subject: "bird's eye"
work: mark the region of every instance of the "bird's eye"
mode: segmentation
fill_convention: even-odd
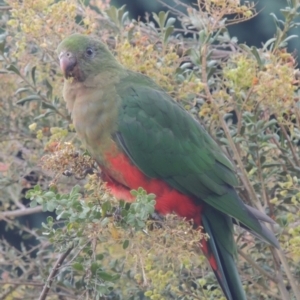
[[[86,50],[86,54],[88,57],[92,57],[94,54],[94,50],[91,48],[87,48]]]

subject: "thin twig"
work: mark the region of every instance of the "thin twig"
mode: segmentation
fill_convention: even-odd
[[[40,295],[39,300],[45,300],[52,284],[53,280],[57,273],[61,265],[73,249],[73,245],[72,247],[68,248],[66,252],[60,255],[60,256],[54,266],[48,277],[46,282]]]
[[[238,113],[236,112],[238,116],[237,130],[237,134],[239,135],[241,130],[242,124],[242,117],[241,113],[245,106],[248,100],[249,100],[252,93],[254,89],[254,86],[252,86],[248,91],[246,96],[243,102],[241,107],[240,108],[239,110],[238,108]],[[236,110],[237,112],[237,109]]]
[[[273,257],[274,265],[276,269],[277,279],[278,277],[278,282],[277,284],[283,300],[290,300],[289,295],[286,289],[280,266],[280,260],[278,256],[273,247],[270,247]]]
[[[243,257],[249,264],[258,270],[261,274],[265,276],[272,281],[276,283],[277,283],[278,280],[272,275],[268,272],[266,271],[261,267],[253,260],[252,261],[251,257],[247,256],[242,250],[238,249],[238,251],[239,255]]]
[[[266,288],[266,287],[262,285],[257,282],[253,281],[253,280],[250,276],[245,274],[246,273],[243,273],[243,277],[244,277],[249,281],[255,286],[257,287],[265,293],[270,296],[276,299],[282,300],[283,299],[279,296],[275,294],[267,289]]]
[[[28,233],[33,236],[33,237],[38,238],[39,236],[36,231],[37,230],[31,229],[28,228],[28,227],[21,224],[19,224],[14,220],[8,219],[10,218],[3,217],[2,220],[3,220],[7,223],[12,225],[13,226],[18,228],[23,231]]]
[[[234,142],[231,136],[227,125],[224,119],[221,114],[220,110],[217,107],[209,89],[208,83],[207,82],[207,78],[206,67],[207,63],[206,59],[207,49],[208,45],[206,43],[204,46],[203,44],[202,59],[202,80],[204,84],[204,88],[207,96],[210,102],[210,103],[214,104],[215,107],[217,112],[223,129],[229,143],[230,147],[232,150],[235,158],[238,164],[238,166],[242,174],[241,175],[241,179],[243,183],[243,184],[250,195],[251,202],[254,202],[254,206],[255,204],[262,212],[262,207],[260,203],[257,198],[254,188],[252,186],[248,177],[242,161]]]
[[[20,71],[18,74],[14,73],[18,76],[40,97],[40,100],[44,101],[45,103],[49,103],[50,105],[50,102],[48,98],[40,93],[39,92],[36,87],[36,86],[31,83],[26,77],[27,76],[22,75]],[[71,118],[67,115],[65,115],[59,111],[56,107],[53,107],[53,110],[64,119],[69,121],[70,119]],[[2,57],[8,65],[10,65],[12,64],[9,60],[4,54]]]
[[[279,125],[281,130],[284,135],[285,138],[288,143],[289,147],[290,148],[294,159],[296,163],[297,167],[300,167],[300,165],[298,157],[289,136],[284,126],[279,122],[278,121],[278,125]],[[276,117],[277,119],[277,116]]]
[[[282,250],[280,249],[276,249],[274,252],[276,251],[277,254],[285,271],[287,276],[289,280],[289,284],[290,284],[293,291],[297,300],[300,300],[300,292],[299,287],[298,287],[294,278],[291,272],[286,259]]]
[[[148,286],[147,276],[146,275],[143,262],[142,259],[141,254],[139,250],[137,250],[141,266],[143,277],[143,284],[144,286]]]
[[[45,285],[41,282],[27,281],[21,281],[0,280],[0,285],[13,285],[22,286],[20,285],[29,286],[41,286]]]
[[[76,254],[72,257],[73,258],[69,260],[68,265],[69,265],[78,257],[81,252],[86,246],[87,245],[92,242],[89,240],[81,247],[80,248]]]
[[[221,124],[227,138],[230,146],[233,152],[238,165],[241,172],[241,179],[250,196],[251,199],[261,212],[263,211],[263,207],[258,199],[254,189],[250,182],[240,156],[237,149],[235,144],[231,136],[227,125],[219,110],[215,109],[218,113]],[[289,269],[289,267],[285,259],[283,254],[278,249],[277,253],[274,248],[270,247],[272,251],[274,258],[279,257],[281,261],[285,271],[288,276],[292,289],[295,295],[297,300],[300,300],[300,292],[298,288],[295,284],[294,279]],[[216,106],[208,85],[207,79],[206,68],[207,63],[206,58],[208,45],[204,44],[202,47],[202,80],[204,84],[205,91],[207,95],[210,102]],[[284,284],[282,275],[278,267],[278,283],[282,297],[287,300],[289,299],[287,291]]]

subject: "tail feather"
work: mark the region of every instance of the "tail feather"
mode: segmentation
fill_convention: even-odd
[[[278,249],[280,248],[279,242],[278,241],[273,232],[267,228],[265,224],[261,222],[266,222],[272,224],[276,224],[276,222],[268,216],[253,207],[251,207],[247,205],[245,205],[245,206],[249,213],[251,213],[259,222],[261,228],[260,232],[255,232],[254,230],[243,224],[237,224],[240,226],[246,229],[254,235],[267,242],[272,245]]]
[[[246,296],[241,282],[235,262],[236,248],[233,236],[233,224],[231,218],[210,208],[206,208],[202,216],[202,222],[204,229],[210,238],[206,241],[202,241],[202,249],[207,258],[224,293],[227,299],[228,300],[246,300]]]
[[[250,211],[258,220],[269,223],[274,224],[276,224],[276,222],[271,218],[269,216],[253,207],[250,206],[246,204],[244,204],[248,211]]]

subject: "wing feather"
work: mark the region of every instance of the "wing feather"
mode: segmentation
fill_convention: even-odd
[[[234,188],[238,183],[233,166],[220,147],[200,124],[174,101],[168,94],[159,89],[143,85],[127,84],[119,87],[118,93],[123,102],[119,111],[117,141],[133,162],[143,173],[152,178],[162,179],[177,190],[194,197],[197,201],[206,203],[221,212],[234,218],[251,230],[257,233],[273,245],[278,246],[278,242],[273,234],[264,230],[255,213],[255,209],[250,209],[241,201]]]

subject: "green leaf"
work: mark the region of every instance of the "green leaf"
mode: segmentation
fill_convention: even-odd
[[[19,95],[18,94],[23,92],[32,91],[30,89],[26,87],[21,87],[23,88],[19,88],[15,93],[15,95]]]
[[[164,43],[166,43],[169,37],[173,32],[174,30],[174,26],[172,26],[168,27],[165,31],[164,36]]]
[[[37,200],[32,200],[30,203],[30,207],[34,208],[35,207],[38,205],[36,201]]]
[[[4,54],[2,53],[4,53],[5,43],[6,41],[5,40],[1,40],[0,43],[0,53]]]
[[[129,244],[129,240],[125,240],[123,244],[123,248],[124,250],[128,248]]]
[[[56,107],[52,104],[48,102],[44,101],[42,101],[42,107],[43,109],[47,108],[52,110],[56,110]]]
[[[92,274],[92,275],[96,275],[97,269],[98,271],[99,265],[95,262],[93,262],[90,269]]]
[[[128,18],[129,14],[129,11],[126,11],[126,13],[125,11],[121,17],[121,24],[124,24]],[[125,4],[124,7],[125,9]]]
[[[47,223],[53,223],[53,217],[52,216],[48,216],[47,219]]]
[[[251,52],[255,57],[257,61],[259,66],[261,67],[259,68],[263,67],[263,64],[259,54],[256,47],[252,46],[251,48]]]
[[[176,23],[176,18],[171,17],[167,20],[166,27],[170,27],[170,26],[174,25],[175,21]]]
[[[77,271],[83,271],[84,269],[83,265],[81,263],[75,262],[72,264],[72,268]]]
[[[35,85],[36,84],[35,73],[36,70],[36,66],[34,66],[31,71],[31,77],[34,84]]]
[[[53,201],[49,201],[48,200],[47,204],[46,208],[47,206],[47,211],[52,212],[56,209],[57,205],[58,204]]]
[[[103,254],[97,254],[96,256],[96,260],[103,260],[104,256]]]
[[[117,275],[111,275],[106,272],[102,271],[98,271],[97,274],[97,276],[101,278],[102,280],[107,281],[114,281],[120,278],[120,275],[116,274]]]
[[[138,195],[138,191],[134,190],[132,190],[130,191],[131,195],[133,195],[135,197],[139,196]]]
[[[29,96],[28,96],[19,100],[16,102],[18,105],[22,105],[26,103],[27,102],[35,101],[40,100],[41,100],[40,96],[38,95],[31,95]]]
[[[298,38],[298,35],[291,35],[289,36],[285,39],[281,42],[284,43],[285,43],[292,39],[297,38]]]
[[[128,16],[128,14],[129,13],[125,12],[126,5],[124,5],[118,9],[116,7],[112,6],[111,6],[105,11],[108,16],[111,20],[118,28],[122,27],[123,24],[126,20]]]
[[[37,120],[42,118],[46,118],[46,117],[55,113],[56,112],[52,110],[48,110],[43,114],[41,114],[34,118],[34,120]]]
[[[11,64],[12,65],[9,65],[6,69],[15,73],[18,75],[21,75],[20,71],[17,69],[17,67]]]
[[[44,81],[43,79],[43,84],[45,84],[48,90],[46,94],[47,98],[51,99],[52,98],[52,94],[53,88],[52,86],[46,78]]]
[[[159,19],[159,26],[162,28],[160,29],[164,28],[165,23],[167,19],[169,12],[160,11],[158,15]]]
[[[107,213],[107,212],[111,210],[111,205],[110,201],[106,201],[106,203],[105,201],[101,207],[102,211],[102,217],[105,217]]]

